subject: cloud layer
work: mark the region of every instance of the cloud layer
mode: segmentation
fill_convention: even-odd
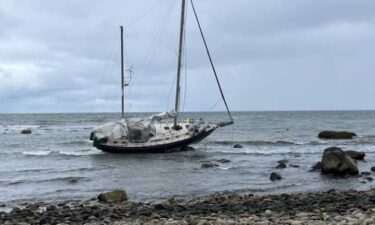
[[[125,25],[126,68],[133,66],[135,72],[126,93],[126,107],[128,111],[163,111],[173,108],[176,70],[179,15],[180,3],[174,0],[145,0],[107,1],[88,1],[5,0],[0,3],[0,112],[109,112],[118,111],[120,106],[119,43],[119,25]],[[330,1],[284,0],[266,1],[258,0],[220,1],[208,0],[195,2],[228,102],[232,110],[319,110],[348,109],[375,109],[375,103],[372,99],[375,89],[375,65],[372,61],[375,56],[375,1],[362,1],[336,0]],[[182,79],[184,89],[182,93],[183,109],[191,111],[224,110],[190,6],[187,15],[186,75]]]

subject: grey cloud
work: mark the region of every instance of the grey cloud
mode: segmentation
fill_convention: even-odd
[[[132,111],[160,111],[173,107],[178,33],[179,1],[170,0],[126,1],[55,1],[37,0],[33,1],[5,0],[0,3],[0,97],[2,104],[0,112],[105,111],[117,111],[119,107],[119,24],[125,25],[125,46],[127,54],[127,66],[134,65],[135,71],[131,85],[126,92],[126,107]],[[375,18],[373,1],[307,1],[280,1],[246,1],[217,1],[195,1],[204,31],[226,95],[232,110],[354,109],[375,108],[371,98],[375,81],[372,73],[375,69],[371,59],[375,57]],[[224,110],[220,97],[192,13],[189,8],[187,26],[187,61],[188,71],[185,110]],[[114,43],[113,53],[109,54]]]

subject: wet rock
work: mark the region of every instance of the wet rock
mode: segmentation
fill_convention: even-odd
[[[232,162],[230,160],[226,159],[221,159],[217,160],[217,162],[222,163],[227,163]]]
[[[288,166],[295,168],[299,168],[300,166],[299,165],[291,164]]]
[[[25,128],[27,129],[22,129],[21,132],[21,134],[31,134],[32,132],[33,131],[29,128]]]
[[[365,152],[354,151],[352,150],[348,150],[344,152],[346,153],[346,154],[353,159],[358,160],[364,160],[365,154],[366,156]]]
[[[287,164],[289,161],[290,160],[284,159],[277,161],[278,164]]]
[[[371,171],[375,172],[375,166],[373,166],[372,168],[371,166]]]
[[[322,139],[351,139],[357,136],[355,133],[346,131],[323,131],[319,133],[318,137]]]
[[[371,175],[371,172],[365,171],[360,174],[367,176]]]
[[[283,177],[279,174],[280,173],[272,172],[270,176],[270,180],[272,181],[281,180],[282,178]]]
[[[183,151],[194,151],[195,149],[196,148],[189,146],[187,146],[183,148]]]
[[[240,144],[235,144],[234,143],[233,148],[242,148],[244,147]]]
[[[288,166],[284,163],[280,163],[275,167],[278,169],[282,169],[287,167]]]
[[[32,204],[34,203],[30,204],[29,203],[26,207],[26,209],[28,209],[32,211],[35,211],[39,209],[39,204],[37,203]]]
[[[329,173],[337,175],[358,175],[359,171],[357,166],[353,159],[348,156],[342,149],[336,147],[332,147],[324,150],[321,163],[322,163],[322,165],[321,172],[324,173],[328,174]]]
[[[113,191],[102,193],[98,196],[98,200],[101,202],[112,203],[120,203],[125,201],[128,199],[127,196],[126,192],[123,190],[115,190]]]
[[[219,165],[212,163],[203,163],[201,166],[201,168],[207,168],[218,167]]]
[[[311,168],[309,171],[311,172],[320,171],[321,171],[322,165],[322,163],[320,162],[316,162]]]

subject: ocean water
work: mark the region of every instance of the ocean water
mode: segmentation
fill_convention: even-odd
[[[358,150],[366,152],[366,162],[357,162],[361,171],[369,171],[371,166],[375,166],[375,111],[316,111],[312,112],[240,112],[232,113],[236,124],[218,130],[202,142],[193,146],[194,151],[159,154],[117,155],[102,152],[94,148],[88,138],[92,128],[105,122],[119,118],[119,114],[102,113],[76,114],[0,114],[0,202],[8,204],[27,201],[60,201],[86,199],[96,197],[99,192],[120,188],[127,191],[130,198],[137,201],[158,201],[172,196],[193,197],[226,190],[262,194],[292,192],[315,191],[331,189],[366,189],[374,187],[374,183],[366,181],[362,178],[335,179],[308,171],[313,164],[321,159],[322,151],[328,147],[337,146],[347,150]],[[317,138],[318,131],[327,130],[347,130],[355,132],[360,136],[352,140],[321,140]],[[226,118],[226,114],[218,111],[208,113],[188,113],[184,116],[203,117],[210,121],[220,121]],[[290,163],[301,166],[298,168],[274,169],[280,159],[288,159]],[[268,178],[272,171],[278,171],[285,179],[272,183]],[[206,162],[218,163],[219,167],[202,169],[201,165]],[[32,135],[20,135],[22,128],[32,128]],[[240,143],[245,148],[237,149],[231,148],[234,143]],[[231,162],[223,164],[214,161],[228,158]]]

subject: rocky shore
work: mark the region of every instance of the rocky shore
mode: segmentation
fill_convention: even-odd
[[[184,199],[171,198],[163,202],[153,203],[141,203],[126,201],[119,203],[102,203],[94,199],[80,202],[52,204],[36,203],[24,204],[20,207],[16,207],[10,212],[0,212],[0,224],[18,224],[22,225],[31,224],[84,224],[88,225],[109,224],[170,224],[212,225],[231,224],[257,224],[261,225],[276,224],[289,224],[293,225],[304,224],[375,224],[375,189],[367,191],[357,191],[353,190],[339,191],[332,190],[325,192],[290,194],[255,196],[251,194],[219,193],[188,200]]]

